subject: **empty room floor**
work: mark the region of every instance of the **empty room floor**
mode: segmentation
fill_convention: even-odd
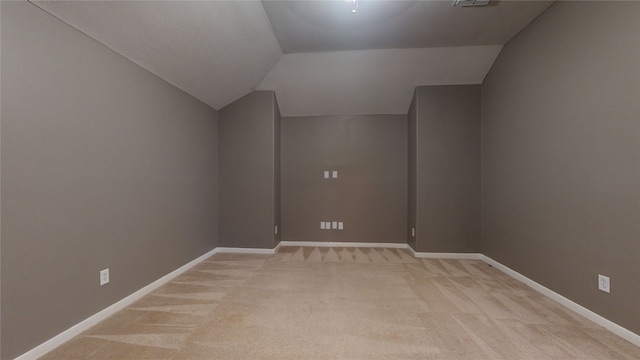
[[[135,303],[41,358],[44,359],[416,359],[640,359],[640,349],[484,263],[476,260],[414,259],[406,250],[373,248],[343,248],[281,247],[276,255],[256,255],[216,254]]]

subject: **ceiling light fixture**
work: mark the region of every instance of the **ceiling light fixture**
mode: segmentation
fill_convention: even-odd
[[[359,0],[352,0],[353,4],[352,13],[356,13],[359,9]]]

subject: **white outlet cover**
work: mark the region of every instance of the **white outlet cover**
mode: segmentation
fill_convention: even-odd
[[[278,226],[275,226],[275,233],[277,236],[278,232]]]
[[[338,177],[338,171],[334,170],[332,173],[332,176],[334,179]]]
[[[100,271],[100,286],[102,286],[108,284],[110,280],[109,279],[109,270],[108,268]]]
[[[324,178],[327,179],[329,178],[329,171],[324,171]]]
[[[326,222],[322,221],[320,223],[320,229],[325,229],[325,223]]]
[[[343,230],[344,229],[344,225],[343,222],[338,222],[338,228],[339,230]]]
[[[338,223],[339,222],[336,221],[332,222],[332,229],[338,229]]]
[[[604,291],[602,292],[610,293],[610,278],[606,276],[598,274],[598,286],[599,290]]]
[[[331,222],[327,221],[325,223],[325,228],[326,230],[330,230],[331,228]]]
[[[411,231],[412,237],[415,237],[415,228],[412,228]]]

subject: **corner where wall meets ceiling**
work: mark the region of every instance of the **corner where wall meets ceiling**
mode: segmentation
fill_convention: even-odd
[[[406,114],[415,85],[478,84],[482,82],[504,44],[551,5],[552,1],[491,1],[489,5],[476,8],[456,8],[448,1],[360,1],[359,11],[353,14],[347,1],[204,1],[200,2],[162,1],[143,2],[135,1],[32,1],[33,4],[217,110],[254,90],[275,90],[283,116],[382,114]]]

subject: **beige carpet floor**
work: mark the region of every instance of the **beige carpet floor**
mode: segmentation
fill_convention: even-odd
[[[480,261],[415,259],[405,250],[365,248],[344,248],[282,247],[277,255],[215,255],[134,304],[46,355],[41,359],[400,359],[640,359],[640,349],[576,314]]]

